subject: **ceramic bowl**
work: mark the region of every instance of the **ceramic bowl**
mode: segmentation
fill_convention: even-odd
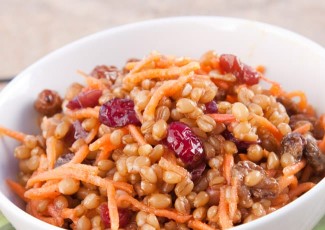
[[[33,109],[33,102],[40,91],[45,88],[53,89],[63,94],[68,85],[76,81],[82,82],[82,78],[77,74],[76,69],[88,72],[95,66],[99,64],[109,64],[116,65],[121,67],[127,59],[134,57],[143,57],[153,50],[166,54],[199,58],[201,54],[209,50],[214,50],[218,53],[233,53],[240,57],[243,62],[253,66],[264,65],[267,71],[266,76],[281,83],[286,90],[300,89],[306,93],[311,104],[315,105],[319,112],[325,112],[325,63],[325,52],[324,48],[301,36],[286,30],[273,26],[257,22],[237,19],[218,17],[179,17],[148,21],[127,25],[107,30],[87,37],[70,44],[46,56],[22,72],[0,92],[0,124],[15,130],[33,134],[39,132],[35,111]],[[325,181],[323,180],[307,193],[288,205],[262,218],[235,228],[237,230],[261,229],[265,230],[282,229],[311,229],[325,213]],[[13,149],[18,143],[6,137],[1,137],[0,142],[0,209],[16,229],[59,229],[43,222],[29,215],[22,210],[20,201],[8,188],[5,182],[7,178],[15,179],[18,171],[17,162],[13,156]]]

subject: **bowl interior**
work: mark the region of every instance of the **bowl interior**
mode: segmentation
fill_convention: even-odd
[[[115,65],[121,67],[127,59],[135,57],[141,58],[153,50],[166,54],[199,58],[205,51],[214,50],[218,53],[233,53],[240,57],[242,61],[253,66],[264,65],[267,71],[266,76],[281,83],[286,91],[301,89],[307,93],[309,101],[316,106],[318,111],[325,111],[325,93],[323,89],[325,70],[325,52],[321,47],[298,35],[275,27],[255,22],[233,19],[210,17],[190,17],[188,18],[174,18],[134,24],[120,27],[102,32],[85,38],[63,48],[47,56],[23,72],[17,77],[1,92],[0,97],[0,124],[15,130],[33,134],[39,133],[37,116],[33,108],[33,103],[38,93],[43,89],[48,88],[56,90],[63,96],[68,85],[75,81],[83,82],[82,77],[77,74],[75,70],[81,70],[88,73],[95,66],[101,64]],[[3,136],[0,140],[1,157],[0,162],[0,191],[15,204],[20,205],[17,199],[8,189],[5,182],[7,178],[15,179],[17,172],[17,162],[13,156],[13,149],[18,143]],[[6,214],[12,203],[6,200],[0,207]]]

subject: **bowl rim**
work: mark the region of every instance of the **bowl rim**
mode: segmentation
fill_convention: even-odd
[[[208,23],[215,21],[224,22],[233,25],[249,24],[254,26],[254,29],[264,29],[269,34],[275,35],[292,39],[294,41],[298,42],[300,46],[306,46],[310,50],[319,54],[325,57],[325,51],[324,47],[309,39],[297,33],[277,26],[262,22],[240,18],[219,16],[181,16],[177,17],[167,17],[140,21],[106,29],[86,36],[69,43],[51,52],[39,59],[21,72],[5,87],[0,91],[0,97],[3,97],[7,92],[16,87],[16,83],[30,72],[57,57],[64,53],[81,46],[86,43],[90,42],[95,39],[108,36],[114,36],[114,33],[124,32],[130,29],[149,28],[171,23],[189,23],[193,22]],[[269,222],[278,217],[310,200],[320,190],[325,189],[325,179],[316,184],[315,188],[312,189],[304,194],[302,199],[298,198],[295,202],[291,202],[280,209],[254,221],[234,227],[237,230],[258,227],[267,217]],[[47,229],[62,229],[42,221],[30,215],[21,209],[8,199],[0,190],[0,205],[1,209],[4,214],[16,215],[25,222],[31,222]]]

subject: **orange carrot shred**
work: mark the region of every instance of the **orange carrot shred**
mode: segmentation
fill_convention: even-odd
[[[183,177],[183,178],[188,177],[190,178],[190,175],[188,171],[184,168],[176,164],[169,161],[163,157],[161,157],[158,164],[162,169],[171,171],[176,173]]]
[[[232,221],[233,220],[236,214],[237,208],[237,204],[239,199],[238,196],[238,179],[234,177],[233,177],[231,181],[231,188],[230,193],[231,191],[231,196],[229,202],[229,217]]]
[[[85,139],[85,141],[87,144],[91,143],[91,142],[96,136],[97,135],[100,124],[98,124],[100,123],[96,124],[94,128],[92,129],[91,130]]]
[[[52,199],[60,195],[60,193],[58,190],[58,184],[55,184],[44,187],[45,186],[38,188],[33,188],[26,191],[24,195],[27,198],[32,200],[37,199],[48,199],[46,198]]]
[[[230,185],[231,181],[231,171],[234,164],[234,158],[232,154],[226,154],[224,155],[223,168],[223,176],[224,176],[226,180],[228,185]]]
[[[11,130],[2,126],[0,126],[0,133],[10,137],[17,140],[17,141],[24,142],[24,140],[26,136],[26,134],[17,131]]]
[[[284,194],[280,194],[276,197],[272,199],[271,198],[271,202],[272,206],[283,206],[289,202],[290,200],[290,199],[287,193],[282,193]]]
[[[29,200],[29,199],[24,196],[24,194],[26,191],[26,190],[23,186],[16,182],[12,180],[8,179],[6,181],[8,186],[9,186],[12,191],[16,194],[23,200],[26,202],[30,201]]]
[[[283,169],[283,174],[286,176],[294,175],[295,174],[302,170],[306,165],[306,159],[305,161],[304,159],[294,164],[287,166],[284,168]]]
[[[249,159],[247,155],[248,154],[243,154],[241,153],[237,155],[239,155],[239,156],[242,161],[249,160]]]
[[[115,190],[114,186],[110,183],[107,183],[107,191],[108,205],[109,215],[111,222],[111,229],[114,230],[118,230],[119,228],[119,215],[117,206],[115,196]]]
[[[169,80],[170,79],[174,79],[182,75],[187,75],[191,72],[196,70],[200,68],[200,66],[198,62],[193,61],[184,66],[180,67],[178,67],[174,66],[166,69],[154,69],[144,70],[140,72],[136,73],[131,73],[125,76],[123,80],[123,82],[128,88],[132,88],[133,87],[138,83],[146,79],[154,79],[156,78]]]
[[[46,150],[48,163],[48,167],[49,169],[53,169],[54,167],[57,156],[56,149],[57,143],[57,139],[53,136],[46,139]]]
[[[87,156],[89,152],[89,150],[88,145],[84,144],[86,145],[83,145],[79,148],[70,162],[73,163],[81,163]]]
[[[292,199],[299,196],[308,191],[315,186],[315,183],[309,182],[304,182],[306,183],[302,183],[298,185],[295,189],[290,190],[288,194],[290,198],[291,199]]]
[[[280,143],[283,137],[282,133],[278,130],[278,128],[267,119],[266,118],[252,113],[252,115],[256,121],[258,125],[262,127],[267,129],[276,139],[278,142],[279,143]]]
[[[171,96],[177,92],[190,80],[190,75],[185,75],[187,76],[182,76],[180,77],[176,80],[172,80],[166,81],[157,89],[156,90],[151,97],[143,113],[143,119],[146,120],[154,120],[156,108],[157,107],[160,100],[165,96]]]
[[[311,123],[307,123],[303,125],[302,125],[297,128],[293,130],[293,132],[302,134],[306,134],[307,132],[311,130],[312,126]]]
[[[229,103],[234,103],[238,101],[236,96],[231,95],[227,95],[226,97],[226,101],[231,102]]]
[[[66,115],[74,119],[94,118],[98,119],[99,113],[99,107],[94,107],[96,108],[84,108],[76,110],[67,110],[65,111]]]
[[[291,184],[295,182],[296,178],[294,175],[290,175],[288,176],[282,176],[278,179],[279,187],[279,191],[280,193],[287,187]]]
[[[236,119],[234,115],[230,114],[221,114],[215,113],[217,114],[206,114],[213,118],[216,122],[221,123],[230,123],[236,121]]]
[[[304,169],[301,176],[300,181],[303,182],[307,182],[312,174],[312,170],[313,171],[310,165],[307,165]]]
[[[195,220],[190,220],[188,223],[188,227],[189,227],[196,230],[213,230],[215,229],[206,224],[198,220],[193,219]]]
[[[228,206],[226,200],[226,187],[224,186],[220,188],[220,197],[218,211],[218,222],[222,229],[227,229],[232,227],[233,225],[233,224],[228,214]]]
[[[140,146],[143,145],[147,144],[142,134],[135,125],[129,124],[128,127],[129,131],[133,138],[137,141]]]
[[[299,103],[298,104],[298,105],[301,110],[305,110],[306,109],[308,105],[307,100],[307,98],[304,92],[300,91],[291,91],[293,92],[286,93],[286,96],[290,98],[297,97],[301,98],[300,99]]]
[[[85,79],[87,86],[91,89],[97,89],[102,90],[107,89],[108,86],[101,80],[90,76],[82,71],[78,70],[77,73],[83,76]]]
[[[156,215],[157,216],[164,217],[174,220],[179,223],[185,223],[191,219],[192,215],[182,214],[184,213],[179,213],[175,211],[164,209],[157,209],[146,205],[134,198],[129,195],[123,194],[118,197],[118,203],[122,202],[120,201],[124,201],[128,202],[133,205],[136,209],[141,210],[148,213],[152,213]]]

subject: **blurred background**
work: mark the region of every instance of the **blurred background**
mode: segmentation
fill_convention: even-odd
[[[325,35],[324,31],[325,25],[325,0],[175,0],[74,0],[0,0],[0,79],[5,79],[16,75],[26,67],[48,53],[64,45],[89,34],[123,24],[150,19],[163,17],[193,15],[211,15],[237,17],[261,21],[283,27],[301,34],[325,47]]]

